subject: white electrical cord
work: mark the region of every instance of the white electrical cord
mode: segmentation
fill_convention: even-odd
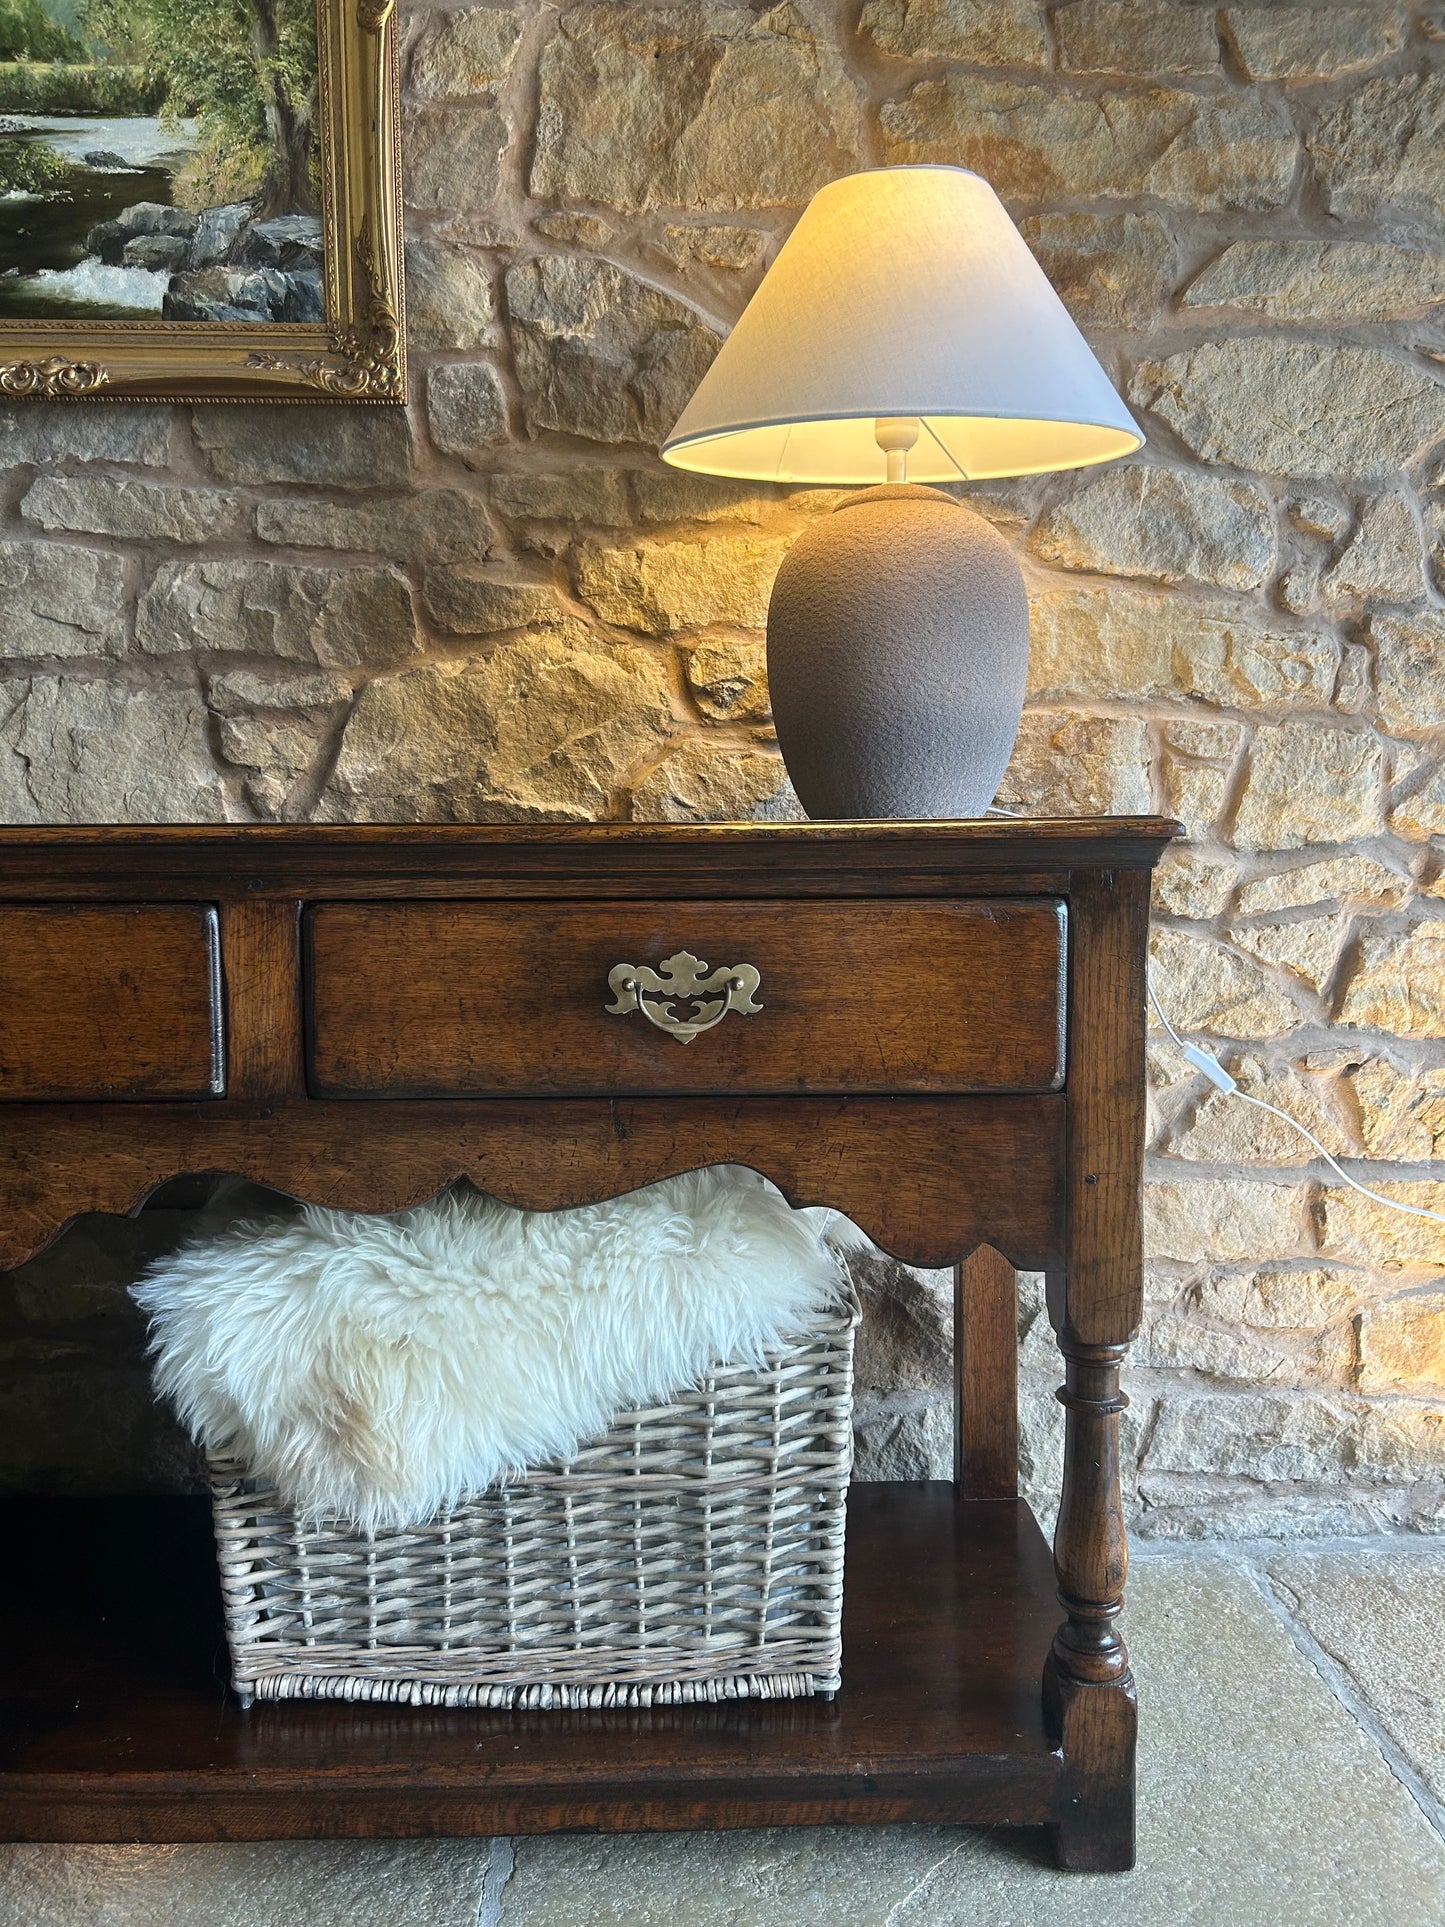
[[[1235,1096],[1285,1122],[1305,1138],[1342,1181],[1372,1201],[1400,1212],[1445,1223],[1445,1214],[1388,1197],[1366,1186],[1351,1175],[1308,1127],[1278,1106],[1242,1090],[1236,1081],[1210,1052],[1197,1045],[1186,1043],[1165,1013],[1150,978],[1146,975],[1148,995],[1164,1028],[1187,1062],[1202,1072],[1216,1088],[1226,1095]]]

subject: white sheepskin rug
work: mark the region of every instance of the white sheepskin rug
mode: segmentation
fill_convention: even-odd
[[[628,1409],[663,1402],[719,1361],[753,1363],[839,1295],[842,1271],[825,1234],[832,1212],[792,1210],[773,1187],[739,1167],[709,1167],[594,1206],[553,1213],[524,1212],[474,1193],[450,1194],[391,1218],[309,1208],[293,1219],[232,1229],[153,1264],[132,1294],[151,1317],[156,1383],[209,1454],[236,1457],[307,1519],[339,1515],[373,1531],[417,1523],[529,1465],[570,1456]]]

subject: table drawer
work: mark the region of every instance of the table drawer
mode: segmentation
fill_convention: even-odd
[[[217,919],[213,908],[201,905],[115,905],[0,905],[0,1100],[59,1101],[204,1098],[223,1090]]]
[[[314,905],[306,916],[310,1082],[320,1096],[385,1097],[496,1094],[1043,1091],[1059,1087],[1063,1075],[1064,906],[1052,900],[626,903],[559,906],[457,902]]]

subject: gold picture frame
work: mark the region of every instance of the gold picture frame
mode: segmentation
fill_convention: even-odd
[[[325,321],[0,320],[0,399],[77,400],[243,401],[401,403],[406,400],[401,238],[396,0],[317,0],[317,95]]]

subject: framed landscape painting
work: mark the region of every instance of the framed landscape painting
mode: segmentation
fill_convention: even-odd
[[[394,0],[0,0],[0,397],[404,401]]]

